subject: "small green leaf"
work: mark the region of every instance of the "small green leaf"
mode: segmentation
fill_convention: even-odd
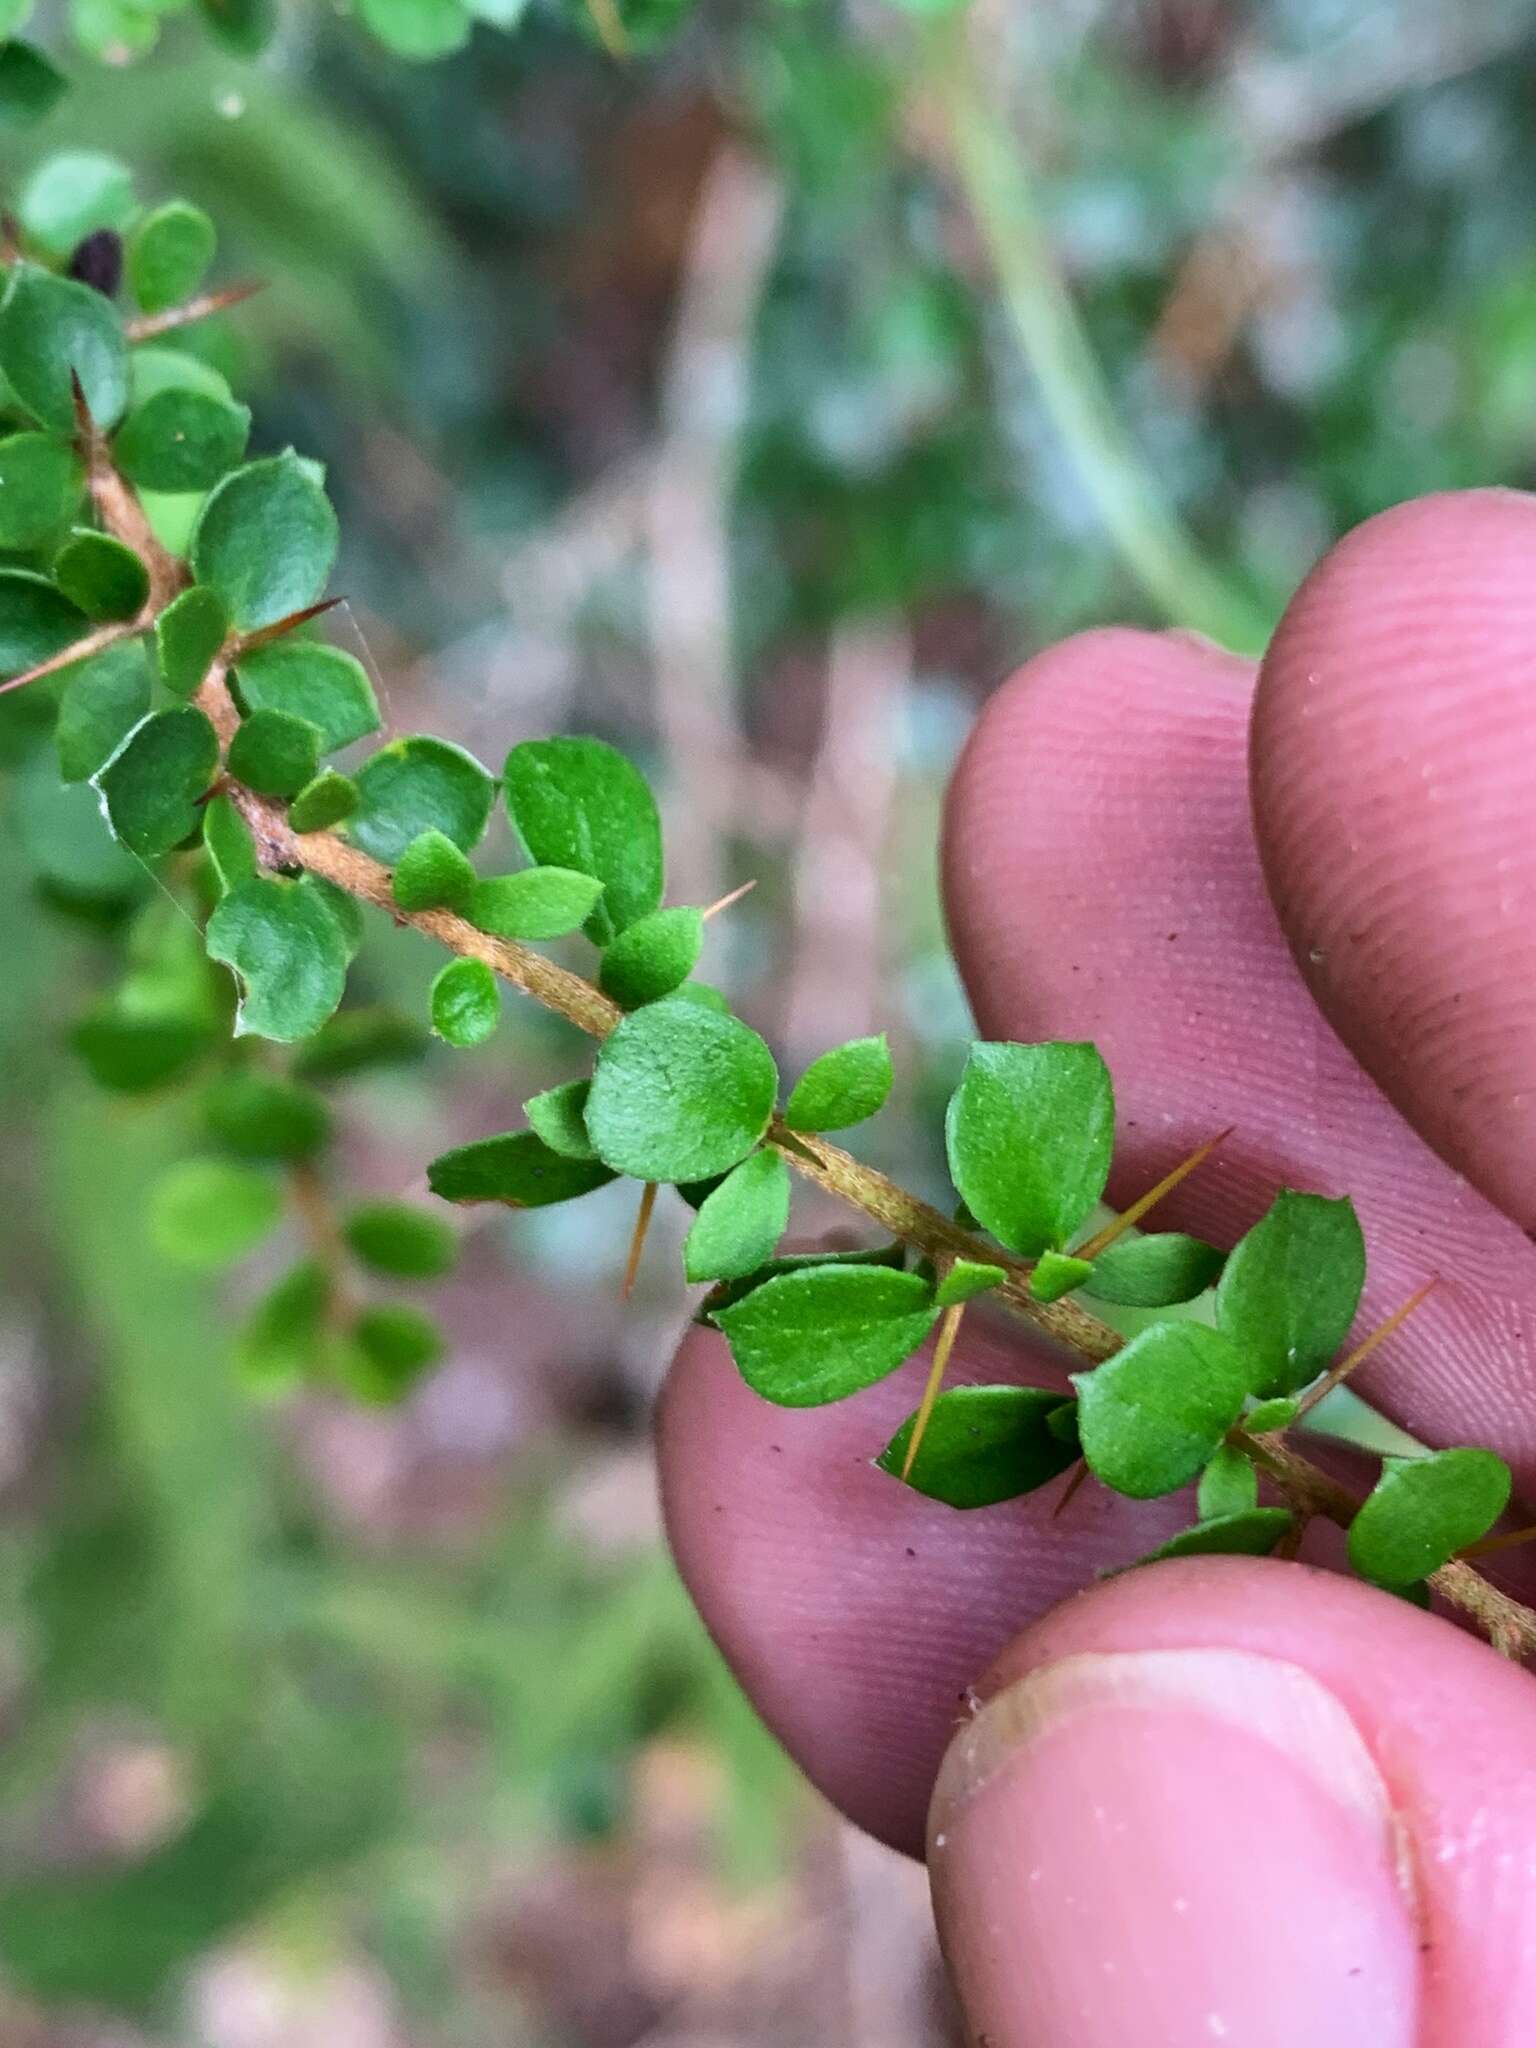
[[[683,1003],[663,1000],[626,1016],[600,1046],[586,1112],[588,1130],[598,1155],[616,1171],[655,1181],[693,1181],[726,1171],[755,1148],[769,1126],[777,1089],[777,1070],[766,1043],[739,1020]]]
[[[1007,1278],[1005,1268],[960,1257],[952,1261],[937,1284],[935,1295],[936,1305],[941,1308],[956,1306],[1001,1285]]]
[[[288,712],[266,709],[251,712],[238,727],[228,749],[229,774],[257,793],[279,799],[294,797],[316,774],[320,752],[320,733],[309,721]]]
[[[1459,1446],[1418,1457],[1385,1459],[1378,1483],[1354,1518],[1347,1537],[1350,1563],[1361,1576],[1388,1587],[1405,1586],[1428,1577],[1466,1546],[1484,1536],[1508,1506],[1512,1483],[1509,1467],[1489,1450]]]
[[[1085,1283],[1094,1271],[1093,1263],[1048,1249],[1041,1253],[1030,1276],[1030,1294],[1035,1300],[1047,1303],[1056,1301]]]
[[[63,440],[42,432],[27,431],[10,435],[0,441],[0,548],[28,549],[45,545],[68,524],[80,502],[84,486],[83,467],[73,449]]]
[[[549,940],[579,929],[590,914],[603,886],[595,878],[562,868],[542,866],[474,882],[465,915],[478,929],[497,936],[525,941]]]
[[[74,434],[75,408],[72,374],[78,376],[92,420],[105,431],[117,425],[127,400],[127,351],[119,319],[109,301],[88,286],[23,264],[11,271],[11,281],[0,311],[0,368],[20,405],[41,425],[64,435]]]
[[[244,457],[251,424],[250,408],[204,393],[183,389],[165,389],[131,411],[114,439],[114,455],[123,473],[138,487],[161,492],[188,492],[206,490],[233,469]]]
[[[219,744],[209,719],[193,706],[180,706],[145,717],[92,779],[101,794],[114,836],[131,851],[147,861],[160,857],[185,840],[200,823],[198,804],[218,772]]]
[[[253,837],[230,796],[222,794],[210,800],[204,808],[203,819],[204,843],[221,895],[256,876],[258,869]]]
[[[350,816],[356,808],[359,800],[356,784],[348,776],[327,767],[300,789],[289,807],[289,822],[295,832],[305,834],[329,829]]]
[[[497,979],[488,965],[480,960],[466,957],[452,960],[437,973],[429,993],[433,1032],[450,1044],[463,1050],[482,1043],[495,1033],[500,1016],[501,1000]]]
[[[1206,1465],[1200,1476],[1197,1494],[1197,1509],[1202,1521],[1245,1512],[1258,1504],[1258,1477],[1251,1460],[1235,1446],[1223,1444]]]
[[[791,1194],[789,1169],[778,1153],[764,1148],[743,1159],[702,1203],[688,1234],[684,1250],[685,1275],[689,1282],[741,1278],[757,1270],[773,1253],[788,1224]]]
[[[1095,1047],[1085,1044],[974,1043],[947,1116],[947,1141],[951,1173],[961,1197],[979,1222],[1012,1252],[1031,1257],[1063,1245],[1101,1197],[1108,1174],[1114,1137],[1114,1101],[1109,1075]]]
[[[1063,1405],[1060,1394],[1052,1390],[1010,1386],[959,1386],[942,1393],[934,1404],[921,1445],[905,1483],[921,1494],[958,1509],[986,1507],[1037,1490],[1075,1463],[1079,1454],[1075,1442],[1063,1442],[1048,1425],[1047,1416]],[[876,1461],[880,1469],[900,1478],[916,1418],[909,1416]]]
[[[885,1034],[853,1040],[825,1053],[812,1063],[791,1091],[784,1120],[793,1129],[815,1132],[839,1130],[856,1124],[875,1114],[885,1103],[893,1083],[893,1069]]]
[[[395,55],[411,61],[433,61],[461,49],[469,39],[473,21],[461,0],[358,0],[358,16],[374,36]]]
[[[1126,1306],[1152,1308],[1188,1301],[1216,1283],[1225,1264],[1225,1255],[1194,1237],[1179,1233],[1158,1233],[1118,1240],[1095,1259],[1087,1291],[1100,1300]]]
[[[1079,1400],[1079,1426],[1084,1456],[1095,1474],[1114,1490],[1135,1498],[1159,1497],[1184,1485],[1211,1459],[1239,1415],[1250,1388],[1248,1362],[1228,1338],[1201,1324],[1164,1322],[1152,1325],[1093,1371],[1072,1376]]]
[[[342,1357],[342,1373],[351,1391],[361,1398],[383,1405],[403,1398],[427,1371],[440,1360],[445,1349],[441,1330],[433,1318],[414,1306],[400,1303],[370,1305],[357,1316],[351,1331],[351,1355]]]
[[[1295,1397],[1279,1397],[1256,1402],[1241,1419],[1244,1429],[1255,1436],[1289,1428],[1296,1420],[1300,1403]]]
[[[931,1289],[920,1276],[869,1265],[824,1265],[781,1274],[759,1286],[733,1305],[714,1311],[712,1318],[726,1335],[736,1365],[746,1383],[765,1398],[783,1406],[814,1406],[842,1399],[889,1375],[924,1342],[936,1318]]]
[[[208,1270],[226,1265],[247,1255],[277,1226],[282,1214],[281,1185],[273,1176],[251,1167],[214,1159],[186,1161],[165,1173],[152,1191],[149,1210],[151,1234],[158,1250],[182,1263]]]
[[[70,783],[87,781],[95,775],[149,711],[151,688],[150,668],[143,646],[137,641],[124,641],[71,668],[60,698],[55,735],[61,778]]]
[[[429,1035],[410,1017],[382,1005],[350,1009],[331,1017],[316,1035],[297,1049],[291,1069],[296,1076],[319,1082],[338,1081],[379,1067],[419,1060],[429,1048]]]
[[[552,1150],[567,1158],[588,1161],[597,1158],[585,1125],[585,1107],[591,1081],[582,1079],[561,1085],[530,1098],[524,1106],[531,1127]]]
[[[392,876],[392,893],[398,906],[409,913],[443,906],[459,912],[466,910],[477,881],[475,870],[461,849],[442,832],[431,828],[414,838],[400,855]]]
[[[94,621],[130,620],[143,608],[149,592],[148,570],[138,554],[124,543],[107,534],[90,529],[77,529],[57,556],[54,566],[55,579],[64,595]]]
[[[150,1092],[182,1078],[208,1050],[213,1038],[213,1026],[192,1016],[146,1015],[126,1012],[110,998],[97,1005],[72,1031],[69,1041],[99,1088],[128,1095]]]
[[[46,157],[25,183],[16,205],[17,215],[29,235],[55,258],[67,258],[84,237],[99,229],[123,230],[136,209],[131,170],[118,159],[101,152],[78,150],[54,153]]]
[[[0,46],[0,124],[9,127],[27,126],[43,118],[55,107],[68,90],[68,80],[41,50],[29,43],[13,39]]]
[[[704,928],[702,911],[687,905],[657,910],[635,921],[618,934],[603,955],[599,976],[601,988],[622,1008],[630,1011],[674,993],[687,980],[702,951]]]
[[[214,909],[207,928],[208,955],[234,969],[243,991],[235,1030],[289,1043],[316,1031],[335,1010],[344,991],[351,939],[323,894],[282,878],[257,877],[232,888]]]
[[[247,1160],[286,1163],[311,1158],[331,1140],[332,1119],[325,1101],[313,1091],[276,1076],[248,1071],[225,1074],[209,1086],[202,1103],[203,1120],[211,1136],[233,1153]]]
[[[1181,1557],[1214,1554],[1268,1557],[1292,1526],[1293,1516],[1289,1509],[1251,1507],[1207,1519],[1179,1533],[1137,1562],[1145,1564]]]
[[[197,0],[197,8],[217,42],[244,58],[257,57],[266,49],[276,31],[277,21],[276,0]]]
[[[61,653],[89,629],[83,614],[66,599],[50,581],[29,571],[0,568],[0,676],[13,677]]]
[[[451,1272],[458,1255],[458,1239],[451,1225],[439,1215],[406,1203],[378,1201],[357,1206],[346,1219],[343,1232],[350,1249],[364,1264],[378,1272],[402,1279],[435,1279]]]
[[[246,633],[278,621],[316,601],[324,591],[335,559],[338,531],[335,513],[311,468],[292,452],[251,462],[225,476],[207,496],[190,541],[190,559],[195,579],[217,591],[235,627]]]
[[[372,755],[355,774],[362,802],[348,827],[349,836],[372,857],[391,864],[424,832],[437,829],[466,853],[480,841],[488,821],[495,790],[493,779],[472,755],[449,742],[428,736],[399,738]]]
[[[499,1202],[515,1208],[543,1207],[581,1197],[616,1177],[600,1163],[572,1160],[553,1151],[532,1130],[498,1135],[450,1150],[429,1164],[428,1180],[432,1193],[453,1203]]]
[[[129,239],[126,254],[126,276],[137,303],[145,313],[159,313],[191,299],[202,282],[217,249],[214,223],[200,209],[184,201],[171,201],[151,211],[138,225]]]
[[[282,1386],[316,1375],[325,1352],[332,1286],[321,1263],[309,1258],[293,1266],[261,1299],[236,1341],[236,1361],[243,1377],[260,1386]]]
[[[1283,1395],[1303,1387],[1328,1365],[1353,1324],[1365,1278],[1365,1245],[1352,1201],[1283,1190],[1263,1219],[1246,1234],[1228,1258],[1217,1290],[1217,1323],[1255,1362],[1253,1393]]]
[[[587,925],[588,936],[605,948],[619,932],[660,906],[664,876],[660,821],[652,793],[639,771],[618,751],[591,738],[556,738],[522,743],[510,752],[505,767],[506,800],[511,818],[530,859],[539,864],[565,867],[594,876],[605,884],[604,894]]]
[[[131,409],[143,406],[151,399],[168,390],[190,391],[229,403],[233,403],[233,394],[227,379],[210,361],[185,349],[167,345],[146,345],[133,348],[129,362],[129,404]]]
[[[878,1266],[898,1271],[906,1271],[906,1247],[897,1240],[887,1246],[831,1252],[787,1254],[768,1259],[756,1272],[738,1279],[719,1283],[702,1301],[695,1322],[711,1325],[716,1313],[744,1299],[759,1286],[780,1275],[830,1265]],[[717,1182],[698,1184],[702,1190],[695,1206],[700,1206]],[[679,1187],[679,1193],[689,1196],[690,1191]]]
[[[232,676],[238,698],[244,710],[273,709],[304,717],[321,731],[323,752],[333,752],[377,731],[381,721],[376,697],[366,669],[353,655],[323,642],[289,637],[241,656]]]
[[[229,630],[229,619],[222,601],[214,591],[196,585],[183,592],[159,613],[155,625],[156,656],[162,682],[175,697],[190,698],[200,687]]]

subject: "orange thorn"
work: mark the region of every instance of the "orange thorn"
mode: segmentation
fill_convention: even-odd
[[[130,343],[139,343],[229,309],[265,289],[264,283],[258,281],[241,284],[202,294],[181,305],[153,315],[139,317],[124,323],[125,336]]]
[[[338,595],[307,606],[244,636],[240,639],[231,658],[235,660],[270,644],[306,623],[346,602],[344,597]]]
[[[1070,1478],[1060,1498],[1052,1512],[1052,1520],[1059,1518],[1070,1504],[1089,1476],[1089,1469],[1086,1460],[1080,1459],[1072,1469]]]
[[[701,912],[701,921],[708,921],[737,902],[757,886],[756,877],[741,885]]]
[[[906,1451],[900,1476],[903,1482],[908,1479],[929,1423],[956,1340],[965,1304],[961,1303],[950,1307],[944,1313],[929,1372]]]
[[[1397,1330],[1438,1285],[1440,1276],[1434,1274],[1425,1284],[1362,1341],[1356,1349],[1326,1374],[1299,1402],[1295,1419],[1299,1420],[1346,1379],[1383,1341]]]
[[[657,1182],[644,1183],[621,1290],[621,1298],[628,1300],[634,1287],[656,1198]]]
[[[1528,1526],[1498,1535],[1487,1536],[1465,1547],[1455,1555],[1460,1561],[1470,1561],[1520,1546],[1536,1539],[1536,1526]]]
[[[1096,1258],[1206,1160],[1214,1150],[1230,1136],[1236,1126],[1229,1126],[1204,1143],[1120,1215],[1073,1252],[1073,1256],[1088,1260]]]
[[[122,621],[98,628],[46,660],[0,683],[0,696],[37,681],[98,653],[124,639],[132,637],[144,629],[139,621]]]

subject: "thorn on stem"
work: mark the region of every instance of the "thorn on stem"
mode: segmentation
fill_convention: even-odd
[[[621,1298],[627,1301],[631,1296],[637,1276],[656,1199],[657,1182],[645,1182],[643,1187],[621,1288]]]
[[[1091,1261],[1096,1258],[1202,1164],[1232,1133],[1236,1126],[1229,1126],[1207,1140],[1122,1213],[1086,1242],[1075,1249],[1073,1256]]]
[[[908,1480],[927,1429],[958,1334],[965,1304],[961,1303],[950,1307],[944,1313],[929,1372],[904,1458],[900,1477],[904,1483]]]
[[[309,621],[328,612],[347,601],[344,596],[338,595],[317,602],[287,615],[240,638],[230,659],[234,661],[268,645],[290,633]]]
[[[255,281],[201,294],[181,305],[153,315],[144,316],[125,322],[124,331],[129,343],[139,343],[229,309],[266,289],[264,282]]]
[[[755,877],[727,894],[702,911],[701,920],[707,922],[737,902],[758,885]]]
[[[1395,1333],[1438,1285],[1440,1275],[1434,1275],[1376,1328],[1346,1358],[1336,1365],[1301,1398],[1298,1404],[1295,1420],[1299,1421],[1340,1385],[1390,1336]]]
[[[1052,1512],[1052,1521],[1061,1517],[1089,1476],[1089,1468],[1086,1460],[1081,1459],[1071,1469],[1068,1481]]]

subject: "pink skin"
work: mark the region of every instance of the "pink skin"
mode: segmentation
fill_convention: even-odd
[[[1142,2048],[1210,2040],[1501,2048],[1536,2036],[1536,1696],[1530,1680],[1451,1628],[1359,1586],[1291,1567],[1232,1561],[1159,1567],[1056,1604],[1187,1517],[1187,1503],[1138,1508],[1086,1492],[1054,1523],[1055,1494],[968,1516],[902,1496],[866,1462],[916,1396],[917,1367],[841,1408],[787,1415],[747,1394],[717,1339],[698,1334],[682,1348],[660,1417],[664,1492],[677,1558],[705,1616],[766,1717],[828,1796],[884,1838],[914,1849],[958,1694],[1032,1622],[998,1670],[1047,1673],[1023,1714],[1034,1731],[957,1798],[951,1749],[936,1900],[975,2036],[996,2048]],[[1158,1220],[1231,1243],[1282,1183],[1356,1195],[1373,1260],[1363,1328],[1439,1270],[1443,1285],[1369,1369],[1371,1396],[1430,1441],[1492,1442],[1536,1495],[1536,1249],[1529,1240],[1536,1161],[1520,1096],[1536,1083],[1536,939],[1521,909],[1536,893],[1530,679],[1536,668],[1536,502],[1505,493],[1471,493],[1399,509],[1352,535],[1307,582],[1277,636],[1259,683],[1252,766],[1259,846],[1247,799],[1251,670],[1183,635],[1091,633],[1037,658],[990,702],[954,781],[944,874],[955,945],[983,1033],[1096,1038],[1115,1072],[1121,1113],[1116,1198],[1127,1199],[1222,1124],[1237,1133]],[[1180,1665],[1118,1663],[1098,1704],[1062,1659],[1146,1650],[1230,1649],[1236,1661],[1187,1664],[1215,1699],[1193,1698]],[[970,1342],[965,1374],[1040,1379],[1043,1353],[1013,1338]],[[1282,1738],[1298,1697],[1323,1733],[1300,1747]],[[1414,1872],[1411,1902],[1385,1844],[1402,1840]],[[1319,1015],[1293,950],[1351,1052]],[[1113,1906],[1091,1914],[1067,1903],[1093,1892]]]

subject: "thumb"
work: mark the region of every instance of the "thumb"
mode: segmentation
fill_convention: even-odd
[[[1132,1573],[1069,1604],[1018,1642],[993,1673],[985,1700],[953,1740],[937,1780],[928,1849],[941,1935],[976,2048],[1296,2048],[1511,2048],[1536,2036],[1536,1684],[1467,1636],[1391,1597],[1296,1566],[1212,1558]]]

